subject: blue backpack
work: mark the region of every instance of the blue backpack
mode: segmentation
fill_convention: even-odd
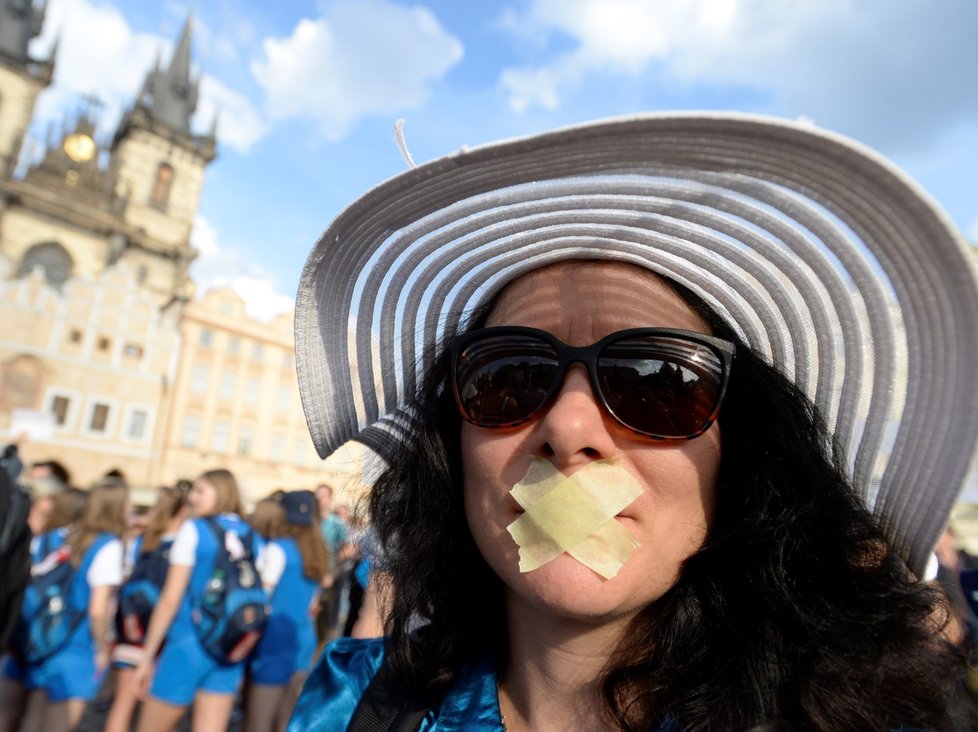
[[[11,645],[14,655],[29,666],[39,664],[66,646],[74,631],[85,617],[88,608],[78,609],[72,605],[70,597],[76,570],[71,563],[69,547],[61,541],[54,541],[62,538],[50,531],[40,537],[39,561],[32,569],[31,582],[26,589],[19,619],[11,639]]]
[[[253,549],[253,534],[250,528],[240,536],[244,551],[241,557],[232,560],[225,543],[225,531],[212,516],[203,520],[213,533],[217,544],[213,570],[193,611],[193,618],[198,637],[206,651],[220,663],[231,664],[243,661],[252,651],[260,638],[269,614],[268,601],[257,571]]]
[[[139,552],[134,568],[130,576],[119,590],[116,624],[117,637],[121,642],[133,645],[139,645],[143,643],[152,613],[159,600],[161,591],[166,578],[169,566],[169,553],[173,539],[163,541],[154,549],[148,552]]]

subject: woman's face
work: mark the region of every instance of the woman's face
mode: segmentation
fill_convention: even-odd
[[[204,516],[213,515],[216,509],[218,497],[216,488],[208,481],[202,478],[198,478],[194,482],[188,497],[188,502],[192,512],[196,516]]]
[[[506,429],[485,429],[463,422],[461,438],[465,509],[470,530],[484,558],[507,586],[507,598],[559,616],[596,621],[629,617],[666,592],[676,581],[682,562],[703,544],[711,515],[720,456],[719,426],[715,424],[697,439],[671,443],[655,442],[627,430],[611,418],[595,399],[584,366],[572,364],[558,395],[539,416],[523,426]],[[523,477],[533,457],[545,458],[568,477],[592,461],[614,457],[640,483],[641,495],[614,518],[640,543],[615,577],[607,581],[566,553],[533,571],[520,574],[517,545],[505,528],[524,512],[509,491]],[[537,270],[518,278],[502,293],[486,325],[520,325],[548,331],[571,346],[589,345],[611,333],[633,327],[670,327],[709,333],[709,327],[665,282],[644,269],[621,263],[568,262]]]

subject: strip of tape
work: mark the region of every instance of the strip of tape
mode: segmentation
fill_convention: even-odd
[[[618,459],[594,461],[569,477],[564,475],[544,458],[533,458],[526,474],[510,491],[525,512],[507,528],[519,548],[520,572],[529,572],[542,566],[565,552],[606,579],[614,577],[639,542],[613,518],[641,494],[642,489],[635,479],[622,467]]]

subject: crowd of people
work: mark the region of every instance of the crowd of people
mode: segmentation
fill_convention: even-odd
[[[29,498],[31,579],[3,656],[0,683],[0,732],[73,730],[96,698],[112,700],[102,715],[107,732],[173,730],[188,716],[196,730],[225,730],[236,710],[246,732],[284,730],[304,680],[324,644],[346,632],[379,632],[380,623],[359,610],[366,580],[361,552],[368,535],[346,506],[333,506],[333,488],[324,484],[312,490],[280,490],[257,502],[250,514],[246,512],[235,476],[226,469],[209,470],[173,486],[159,486],[153,506],[133,506],[125,476],[113,470],[88,489],[72,487],[70,473],[60,462],[53,460],[34,463],[25,469],[18,483]]]

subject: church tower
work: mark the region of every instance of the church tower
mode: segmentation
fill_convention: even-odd
[[[206,166],[216,155],[216,140],[213,128],[206,136],[191,132],[191,119],[196,109],[200,81],[191,77],[191,22],[189,18],[183,28],[168,67],[162,70],[159,60],[147,76],[137,99],[120,124],[112,143],[110,168],[117,198],[125,202],[122,215],[126,223],[144,234],[155,250],[154,254],[168,260],[172,275],[172,295],[181,300],[192,295],[192,287],[187,270],[196,253],[190,246],[190,234],[197,209]]]
[[[36,7],[31,0],[0,0],[0,178],[8,178],[13,174],[24,139],[32,118],[35,101],[39,93],[50,84],[53,72],[53,52],[49,60],[44,61],[31,58],[27,50],[31,39],[40,34],[44,18],[44,6]]]
[[[59,289],[72,277],[99,278],[106,269],[122,264],[160,307],[186,302],[195,292],[187,270],[196,253],[190,245],[190,234],[199,201],[205,168],[216,155],[215,132],[199,136],[190,129],[197,102],[199,81],[191,77],[191,23],[186,22],[169,65],[164,70],[159,62],[149,72],[138,95],[108,140],[97,134],[97,100],[86,97],[81,113],[66,115],[59,132],[52,127],[43,146],[36,140],[24,173],[12,174],[37,92],[49,82],[53,64],[29,59],[26,48],[30,38],[38,34],[44,11],[27,0],[0,0],[0,162],[7,160],[7,172],[0,175],[0,277],[25,278],[39,268],[49,286]]]

